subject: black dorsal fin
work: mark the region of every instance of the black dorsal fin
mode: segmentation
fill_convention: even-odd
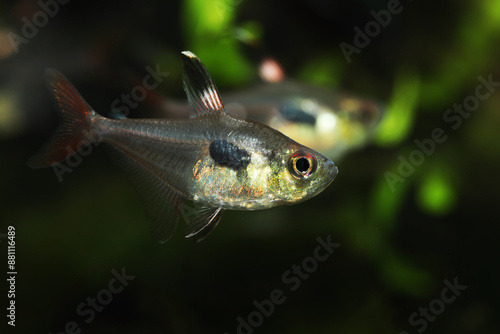
[[[214,82],[207,69],[196,55],[189,51],[183,51],[182,54],[184,74],[183,75],[183,86],[188,99],[190,110],[190,118],[195,117],[216,112],[224,112],[224,107],[218,90]]]

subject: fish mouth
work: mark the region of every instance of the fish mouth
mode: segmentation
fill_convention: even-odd
[[[325,169],[327,172],[328,177],[329,181],[327,184],[327,185],[331,183],[336,177],[339,171],[338,167],[330,160],[327,160],[325,163]]]

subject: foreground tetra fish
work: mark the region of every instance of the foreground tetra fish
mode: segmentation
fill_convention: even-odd
[[[31,167],[47,167],[59,163],[68,157],[68,151],[73,152],[90,138],[98,138],[113,148],[117,162],[129,172],[153,221],[152,230],[154,236],[161,242],[166,242],[172,236],[186,199],[197,203],[194,213],[187,218],[188,229],[186,237],[196,236],[200,240],[215,228],[225,210],[252,210],[265,209],[284,204],[294,204],[315,196],[323,190],[334,180],[338,170],[332,161],[320,154],[294,141],[277,131],[260,123],[229,115],[225,111],[217,89],[208,71],[193,53],[186,50],[183,54],[184,75],[183,82],[190,106],[190,118],[179,120],[149,119],[108,119],[97,114],[83,99],[76,90],[63,75],[53,70],[47,70],[48,83],[60,112],[61,122],[54,137],[30,162]]]

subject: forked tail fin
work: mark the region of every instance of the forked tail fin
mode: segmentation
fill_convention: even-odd
[[[45,74],[48,87],[53,94],[54,100],[59,117],[59,125],[55,133],[45,145],[41,148],[39,152],[28,161],[28,165],[33,168],[47,167],[59,163],[74,153],[81,147],[90,143],[95,140],[92,131],[92,120],[98,116],[85,101],[74,87],[63,74],[53,69],[46,69]]]

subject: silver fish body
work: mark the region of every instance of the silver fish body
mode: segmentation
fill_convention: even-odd
[[[109,143],[126,155],[132,157],[165,182],[187,199],[226,209],[241,210],[265,209],[280,204],[289,204],[309,198],[308,193],[302,188],[293,193],[278,190],[272,177],[271,168],[279,163],[285,164],[285,158],[278,162],[282,147],[289,147],[290,153],[302,147],[270,127],[223,113],[212,115],[204,115],[193,119],[179,120],[116,120],[99,117],[91,135],[101,137],[103,142]],[[249,153],[251,165],[242,170],[231,168],[218,167],[209,152],[210,144],[219,140],[225,140],[230,143],[238,143],[238,148]],[[336,166],[328,159],[323,160],[325,171],[332,172],[331,177],[335,174]]]

